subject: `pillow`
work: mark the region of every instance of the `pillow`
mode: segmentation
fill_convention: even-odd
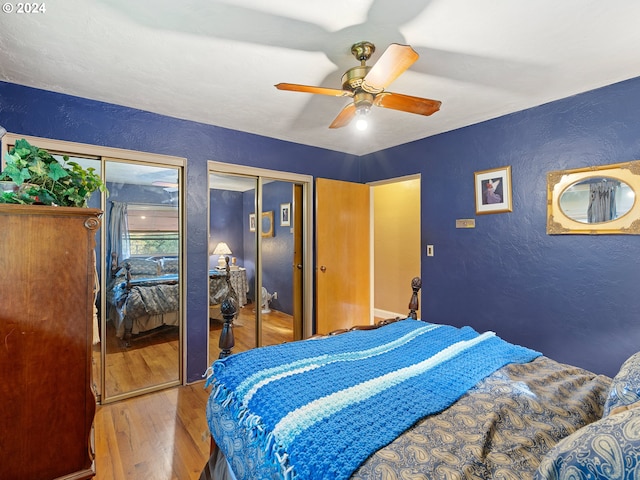
[[[159,275],[159,263],[153,260],[146,259],[140,258],[129,258],[122,261],[121,264],[122,267],[126,267],[127,262],[131,265],[130,271],[131,275],[140,275],[155,276]],[[118,273],[118,276],[124,276],[126,273],[126,268],[121,268]]]
[[[630,357],[624,362],[619,371],[614,378],[610,387],[608,396],[605,403],[603,417],[609,415],[614,408],[630,405],[640,401],[640,351]]]
[[[580,429],[563,439],[544,456],[535,475],[535,480],[617,480],[628,480],[640,478],[640,407],[605,417]]]
[[[178,258],[168,258],[164,257],[159,260],[161,274],[174,274],[179,272]]]

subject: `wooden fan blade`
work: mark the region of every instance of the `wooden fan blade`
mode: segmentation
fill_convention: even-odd
[[[354,103],[350,103],[341,110],[341,111],[328,128],[340,128],[345,126],[349,124],[354,117],[356,112],[356,107]]]
[[[392,109],[428,116],[434,113],[440,109],[441,103],[440,101],[389,92],[384,92],[376,96],[373,103],[377,106]]]
[[[280,90],[296,91],[301,92],[341,97],[342,96],[353,96],[353,93],[345,90],[328,88],[313,86],[302,85],[287,83],[280,83],[274,86]]]
[[[362,89],[370,93],[377,93],[382,91],[415,62],[420,56],[409,45],[391,44],[363,79]]]

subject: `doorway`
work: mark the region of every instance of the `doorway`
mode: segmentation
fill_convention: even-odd
[[[231,284],[238,298],[238,311],[234,321],[235,352],[266,345],[301,339],[311,334],[311,264],[310,227],[311,217],[309,197],[311,178],[307,176],[214,162],[209,163],[209,362],[214,361],[219,356],[218,342],[223,323],[220,311],[219,285],[226,274],[225,257],[229,258]]]
[[[372,233],[372,264],[373,280],[371,286],[373,303],[372,308],[374,319],[401,317],[406,316],[411,293],[410,285],[413,278],[421,275],[421,179],[420,174],[371,183]]]
[[[388,318],[406,317],[411,293],[411,279],[421,274],[420,174],[365,184],[317,178],[316,183],[316,250],[317,254],[316,291],[316,332],[322,334]]]

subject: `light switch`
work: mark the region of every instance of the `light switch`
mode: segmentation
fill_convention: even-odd
[[[426,249],[427,255],[427,256],[431,256],[430,257],[434,256],[434,246],[432,245],[427,245],[427,251]]]

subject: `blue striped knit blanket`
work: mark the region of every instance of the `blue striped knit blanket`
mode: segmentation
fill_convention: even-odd
[[[481,335],[469,327],[458,328],[407,319],[372,331],[355,331],[331,337],[260,348],[236,354],[213,363],[213,372],[206,383],[214,385],[209,401],[223,406],[240,427],[249,431],[249,436],[256,441],[280,478],[301,479],[347,479],[367,457],[391,441],[423,417],[444,410],[480,380],[508,363],[527,363],[541,354],[504,341],[490,331]],[[215,439],[225,455],[223,439]],[[208,406],[207,415],[211,429],[211,410]]]

